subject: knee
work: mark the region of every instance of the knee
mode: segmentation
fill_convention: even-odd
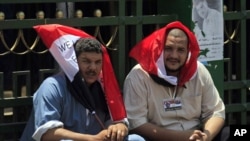
[[[129,134],[128,136],[128,140],[126,141],[146,141],[142,136],[135,134]]]

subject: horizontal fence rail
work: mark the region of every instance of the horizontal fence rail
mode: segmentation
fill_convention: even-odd
[[[36,25],[51,24],[58,23],[56,24],[61,24],[78,27],[81,26],[85,27],[86,26],[111,26],[124,25],[151,24],[165,24],[171,21],[176,20],[177,16],[178,15],[146,15],[142,16],[130,16],[116,17],[114,16],[98,18],[100,17],[91,17],[77,18],[67,19],[69,18],[61,19],[33,19],[13,20],[8,20],[0,21],[1,26],[0,29],[19,29],[30,28]]]

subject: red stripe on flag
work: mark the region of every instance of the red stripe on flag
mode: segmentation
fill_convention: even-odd
[[[70,27],[57,24],[50,24],[46,25],[38,25],[33,27],[36,31],[43,41],[47,48],[50,48],[52,44],[55,40],[61,36],[68,34],[75,35],[75,36],[88,37],[93,37],[88,34],[78,29],[77,29]]]
[[[106,48],[103,47],[103,62],[105,62],[105,64],[103,64],[103,70],[102,68],[103,73],[104,89],[109,107],[109,108],[111,112],[111,116],[114,121],[116,121],[124,119],[126,116],[125,106],[124,105],[122,96],[120,92],[119,86],[117,81],[115,78],[115,74],[112,67],[109,56],[107,52]]]

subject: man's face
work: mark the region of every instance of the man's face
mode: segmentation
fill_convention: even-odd
[[[200,17],[205,18],[207,14],[208,10],[208,6],[206,2],[204,1],[200,1],[202,2],[198,2],[196,6],[195,5],[198,14],[199,14]]]
[[[102,68],[102,55],[101,53],[91,52],[82,52],[78,57],[77,59],[80,71],[82,76],[87,84],[87,85],[91,85],[93,83],[98,79],[100,72]]]
[[[188,42],[186,37],[177,37],[170,35],[169,34],[166,38],[166,40],[164,50],[164,64],[168,75],[174,75],[174,76],[178,75],[178,73],[183,65],[184,65],[188,54],[188,48],[187,50]]]

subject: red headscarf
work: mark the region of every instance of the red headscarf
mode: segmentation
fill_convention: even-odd
[[[130,52],[130,57],[134,58],[140,64],[144,70],[151,74],[161,77],[159,74],[159,68],[164,68],[164,66],[160,66],[160,65],[164,65],[164,63],[160,64],[157,63],[162,55],[163,51],[165,45],[166,35],[170,30],[174,28],[178,28],[184,31],[186,34],[189,40],[188,49],[188,57],[185,63],[185,64],[182,68],[179,75],[177,84],[173,84],[176,85],[183,86],[185,83],[191,79],[196,75],[197,67],[197,59],[200,50],[195,36],[193,32],[191,31],[184,25],[179,21],[175,21],[166,25],[166,26],[155,31],[144,39],[134,46]]]

